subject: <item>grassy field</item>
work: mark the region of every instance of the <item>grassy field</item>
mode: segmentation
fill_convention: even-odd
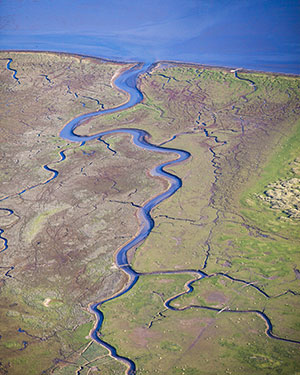
[[[297,159],[300,155],[299,77],[239,71],[237,76],[255,81],[256,92],[250,82],[238,80],[230,70],[203,66],[160,63],[140,79],[139,85],[144,95],[143,102],[126,111],[92,119],[78,129],[79,134],[90,134],[112,128],[137,128],[146,130],[151,136],[150,142],[189,151],[192,158],[167,170],[182,178],[183,186],[176,194],[152,210],[155,226],[148,239],[130,254],[131,267],[143,274],[132,290],[122,297],[103,305],[105,319],[100,337],[117,348],[119,354],[136,362],[137,374],[271,374],[297,374],[299,344],[269,338],[265,333],[266,323],[254,310],[264,312],[272,322],[274,335],[284,339],[299,340],[300,321],[297,312],[299,305],[299,221],[264,200],[270,185],[300,177]],[[88,311],[88,304],[110,296],[125,284],[125,277],[113,265],[114,252],[134,235],[138,227],[136,207],[168,187],[166,181],[148,176],[152,167],[167,160],[167,156],[138,149],[132,143],[128,135],[105,136],[115,154],[96,140],[82,146],[66,142],[58,137],[59,131],[66,122],[79,114],[115,106],[127,100],[125,94],[114,89],[111,84],[112,77],[125,66],[99,60],[61,54],[2,52],[0,57],[2,88],[2,137],[0,148],[3,161],[0,171],[0,227],[9,245],[1,254],[1,305],[0,374],[45,374],[65,375],[77,373],[87,375],[124,373],[125,366],[111,358],[106,350],[89,340],[88,334],[93,325],[93,317]],[[44,184],[51,175],[44,165],[60,172],[54,181]],[[20,85],[6,67],[8,58],[12,58],[11,68],[16,69]],[[190,280],[195,280],[192,293],[186,294]],[[201,279],[191,269],[205,272],[207,277]],[[67,159],[60,162],[59,152],[64,151]],[[163,271],[183,271],[175,275]],[[296,186],[289,194],[298,195]],[[19,195],[22,190],[35,187]]]

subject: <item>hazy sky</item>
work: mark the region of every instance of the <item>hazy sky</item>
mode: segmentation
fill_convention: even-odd
[[[110,58],[147,60],[166,59],[193,61],[223,65],[264,66],[272,66],[276,68],[297,69],[300,57],[300,4],[298,0],[242,0],[238,1],[214,0],[84,0],[0,0],[0,48],[9,49],[45,49],[83,53]]]

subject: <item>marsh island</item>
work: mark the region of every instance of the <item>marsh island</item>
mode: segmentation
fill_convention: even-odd
[[[116,86],[117,79],[136,65],[60,53],[6,51],[0,53],[1,95],[1,166],[0,209],[1,303],[0,374],[7,374],[154,374],[208,374],[224,373],[287,374],[296,373],[300,339],[299,334],[299,226],[300,166],[299,77],[209,66],[163,62],[153,64],[126,85],[141,93],[141,100],[130,107],[110,112],[104,111],[127,104],[133,94]],[[148,222],[152,226],[146,236],[128,249],[125,263],[118,262],[118,251],[135,238],[143,223],[142,210],[151,200],[169,191],[175,179],[179,188],[150,208]],[[73,130],[80,137],[99,134],[103,135],[76,142],[60,137],[61,130],[71,121],[89,113],[97,114],[81,120]],[[99,331],[95,324],[101,318],[90,307],[102,301],[107,301],[97,308],[105,318]],[[139,129],[143,143],[137,148],[134,132]],[[138,277],[128,289],[132,276],[125,269],[132,270]],[[164,174],[152,170],[163,164]],[[96,341],[108,343],[108,348]]]

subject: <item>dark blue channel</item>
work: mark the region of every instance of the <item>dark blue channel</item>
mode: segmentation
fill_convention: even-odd
[[[17,76],[17,70],[11,68],[10,66],[13,60],[10,58],[9,57],[7,65],[7,69],[13,72],[13,78],[18,82],[16,83],[20,84],[19,78]]]

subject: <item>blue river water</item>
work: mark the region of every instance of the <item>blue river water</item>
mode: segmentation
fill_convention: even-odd
[[[103,304],[124,294],[134,286],[138,280],[140,275],[132,269],[128,262],[127,254],[129,250],[135,247],[146,238],[154,227],[154,222],[151,216],[151,210],[160,203],[175,193],[182,185],[180,178],[164,170],[164,168],[171,165],[188,159],[190,155],[187,151],[157,146],[152,144],[147,141],[149,135],[146,131],[137,129],[113,129],[89,136],[82,136],[75,133],[76,128],[92,117],[101,116],[129,108],[142,101],[143,95],[136,86],[137,78],[140,74],[145,73],[152,66],[149,64],[137,64],[137,65],[121,74],[114,82],[118,88],[125,91],[130,95],[127,102],[117,107],[90,113],[79,116],[66,124],[60,133],[61,137],[70,141],[82,143],[95,139],[100,139],[104,136],[119,133],[126,133],[131,135],[133,143],[138,147],[156,152],[165,153],[170,153],[173,160],[163,163],[153,168],[150,173],[153,176],[159,176],[163,177],[169,181],[169,185],[168,189],[148,201],[138,209],[138,216],[140,224],[139,232],[128,242],[119,249],[115,257],[115,264],[127,274],[128,278],[127,284],[116,294],[102,301],[94,303],[90,306],[90,310],[95,314],[97,320],[91,335],[92,338],[103,346],[109,351],[111,356],[127,365],[127,374],[135,374],[135,363],[129,359],[119,356],[114,347],[99,338],[99,334],[104,318],[103,314],[99,309]]]

